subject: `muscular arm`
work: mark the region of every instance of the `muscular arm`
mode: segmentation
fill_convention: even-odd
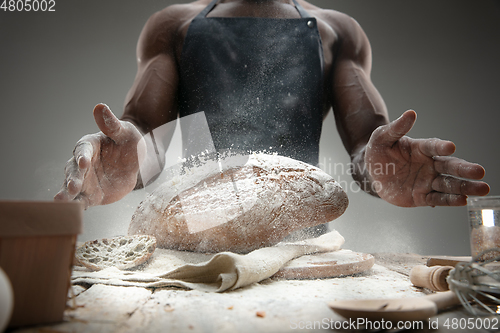
[[[334,113],[338,130],[344,145],[351,158],[353,170],[353,177],[358,183],[362,189],[371,194],[376,195],[371,186],[371,180],[366,170],[364,163],[365,148],[372,133],[376,128],[389,122],[385,103],[370,79],[371,65],[371,50],[369,41],[359,25],[352,18],[342,15],[336,20],[340,22],[337,29],[339,33],[339,44],[336,50],[336,58],[333,67],[332,89],[331,94]]]
[[[466,205],[467,195],[486,195],[489,191],[489,185],[480,181],[485,172],[482,166],[451,156],[455,150],[454,142],[437,139],[414,139],[406,136],[416,121],[416,113],[410,110],[389,124],[386,108],[382,99],[369,78],[371,62],[370,47],[366,37],[354,20],[341,16],[339,20],[339,36],[338,57],[334,66],[332,89],[333,106],[340,134],[353,163],[353,176],[364,190],[398,206],[408,207],[445,205],[452,206]]]
[[[170,7],[151,16],[140,35],[137,48],[137,73],[133,84],[126,98],[124,113],[121,119],[132,123],[144,134],[150,133],[162,125],[177,119],[176,98],[178,79],[175,51],[176,41],[178,30],[178,18],[174,17],[175,8]],[[161,162],[160,169],[164,163],[164,154],[172,137],[175,126],[170,126],[168,131],[160,139],[157,132],[152,132],[157,135],[154,137],[155,151],[147,154],[157,154],[158,158],[154,156],[145,160],[155,163]],[[136,188],[142,187],[142,182],[139,176]]]
[[[124,114],[120,119],[132,121],[144,134],[165,123],[177,119],[177,114],[175,103],[175,98],[177,90],[178,78],[175,55],[175,39],[177,29],[174,22],[168,20],[170,15],[165,13],[168,9],[151,16],[140,35],[137,47],[137,73],[133,84],[126,98]]]
[[[71,157],[65,168],[65,179],[60,191],[55,195],[54,199],[64,201],[75,200],[80,201],[87,207],[112,203],[119,200],[141,184],[139,171],[149,164],[143,161],[154,161],[158,170],[158,160],[154,152],[164,151],[163,145],[158,145],[157,149],[146,149],[142,135],[165,123],[176,119],[175,100],[177,77],[173,47],[173,38],[175,30],[169,29],[168,22],[172,25],[177,21],[169,18],[168,11],[164,10],[152,16],[144,28],[137,48],[138,60],[138,72],[132,88],[128,95],[123,117],[120,121],[105,104],[98,104],[93,112],[96,123],[101,131],[97,133],[86,135],[78,141]],[[153,152],[154,159],[144,159],[146,151]],[[165,142],[171,140],[166,133],[167,139],[159,140]],[[157,156],[164,156],[160,152]]]

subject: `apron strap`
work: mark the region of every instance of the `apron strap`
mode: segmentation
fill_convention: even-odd
[[[215,6],[218,1],[219,0],[213,0],[210,4],[201,11],[196,17],[197,18],[204,18]]]
[[[293,4],[294,3],[297,10],[302,18],[311,18],[312,16],[306,11],[303,8],[296,0],[293,0]]]
[[[214,0],[198,14],[196,18],[204,18],[215,6],[218,1],[219,0]],[[304,10],[302,6],[295,0],[293,0],[293,2],[297,10],[302,18],[310,18],[311,16],[308,12]]]

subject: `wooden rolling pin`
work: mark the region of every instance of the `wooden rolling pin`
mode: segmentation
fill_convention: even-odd
[[[454,268],[453,266],[435,266],[429,267],[422,265],[418,265],[413,267],[410,273],[410,280],[415,286],[420,287],[424,287],[429,289],[433,291],[445,291],[450,290],[446,279],[449,274],[450,270]]]

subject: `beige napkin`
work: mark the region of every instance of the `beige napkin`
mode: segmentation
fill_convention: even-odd
[[[142,271],[122,271],[114,267],[95,272],[73,270],[72,284],[93,284],[98,283],[119,286],[137,286],[149,288],[154,288],[172,286],[211,292],[220,292],[237,289],[263,280],[272,276],[289,261],[300,256],[314,253],[335,251],[340,249],[344,242],[344,238],[335,230],[316,238],[290,243],[281,243],[272,247],[261,248],[244,255],[227,252],[222,252],[214,255],[210,260],[200,263],[187,263],[177,268],[170,270],[165,273],[155,274],[149,272],[147,267]]]

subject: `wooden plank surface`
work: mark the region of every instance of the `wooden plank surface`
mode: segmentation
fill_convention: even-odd
[[[12,333],[57,332],[232,332],[270,332],[325,331],[346,321],[328,308],[327,302],[342,299],[414,297],[424,295],[423,290],[412,286],[407,276],[397,272],[411,269],[412,265],[425,263],[426,258],[415,255],[376,255],[375,258],[384,257],[381,263],[389,262],[390,269],[376,263],[370,271],[358,275],[335,278],[307,280],[294,280],[268,279],[247,287],[224,293],[206,293],[198,291],[169,288],[163,288],[154,290],[134,287],[116,287],[96,284],[87,289],[80,287],[76,290],[78,294],[75,299],[77,307],[66,311],[64,322],[51,325],[18,329]],[[419,332],[453,332],[444,326],[447,320],[471,317],[459,307],[441,314],[424,323]],[[430,325],[437,321],[438,329],[431,329]],[[348,328],[340,332],[354,331]],[[478,332],[489,332],[485,330],[474,330]]]

